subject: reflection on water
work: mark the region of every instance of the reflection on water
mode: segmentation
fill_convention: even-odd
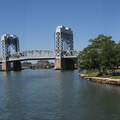
[[[16,72],[0,72],[0,120],[118,120],[120,117],[120,101],[119,103],[120,97],[120,87],[118,86],[99,84],[84,80],[83,79],[79,77],[79,74],[77,70],[73,71],[67,71],[41,70],[22,70],[24,71]]]

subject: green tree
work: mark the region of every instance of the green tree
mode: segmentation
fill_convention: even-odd
[[[118,69],[120,66],[120,42],[119,42],[116,47],[116,63]]]
[[[117,44],[113,41],[111,36],[98,35],[98,37],[93,39],[91,39],[88,41],[92,43],[85,48],[84,49],[78,56],[78,60],[79,72],[86,70],[99,70],[100,74],[107,74],[107,72],[108,70],[114,72],[116,68],[116,50],[117,50],[116,48]]]
[[[92,46],[94,45],[89,45],[88,47],[84,48],[84,50],[79,53],[78,58],[78,64],[79,72],[86,70],[90,70],[95,69],[93,70],[98,69],[100,68],[99,64],[100,65],[99,57],[99,53],[97,49]]]

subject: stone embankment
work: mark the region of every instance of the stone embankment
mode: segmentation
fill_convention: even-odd
[[[99,83],[108,84],[116,85],[120,85],[120,79],[116,79],[106,78],[94,77],[90,77],[87,75],[83,74],[79,75],[81,76],[81,78],[91,81]]]

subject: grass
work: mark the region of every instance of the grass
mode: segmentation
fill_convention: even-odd
[[[98,71],[87,71],[82,73],[85,74],[91,77],[96,77],[98,75]]]
[[[106,75],[101,76],[103,75],[99,75],[99,71],[95,70],[96,71],[92,70],[94,71],[87,71],[82,73],[85,74],[91,77],[95,77],[108,78],[116,79],[120,79],[120,70],[117,70],[117,73],[114,75],[110,72]]]

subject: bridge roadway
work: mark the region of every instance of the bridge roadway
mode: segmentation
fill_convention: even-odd
[[[56,59],[57,58],[56,55],[56,51],[54,50],[25,50],[27,51],[22,51],[14,53],[15,54],[10,54],[9,57],[10,58],[6,61],[15,62],[13,61],[18,61],[33,60],[38,60],[42,59],[40,60],[44,59],[51,60],[52,59]],[[71,59],[75,59],[79,53],[81,51],[75,51],[72,50],[68,51],[63,51],[61,52],[62,58],[68,59],[66,58]],[[0,63],[2,63],[2,57],[0,57]]]

